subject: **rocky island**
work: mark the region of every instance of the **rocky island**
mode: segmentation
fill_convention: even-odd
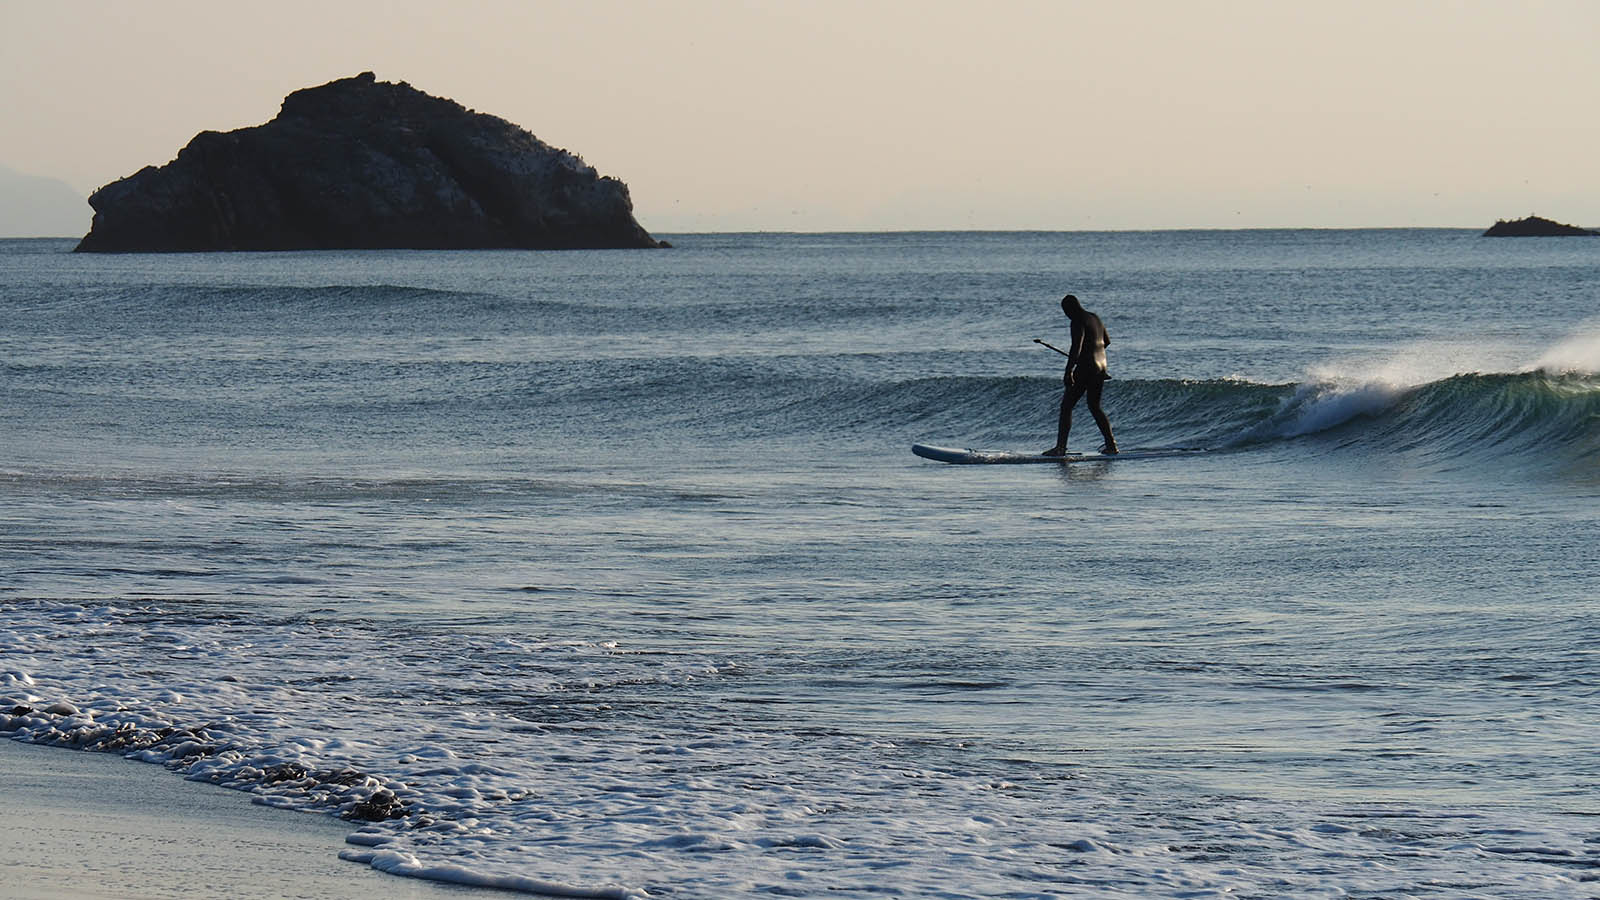
[[[1500,220],[1484,232],[1483,236],[1492,237],[1532,237],[1555,236],[1600,236],[1600,232],[1575,226],[1560,223],[1547,219],[1531,215],[1527,218],[1512,221]]]
[[[536,249],[639,248],[662,246],[635,221],[627,185],[614,178],[601,176],[574,153],[554,148],[510,122],[419,91],[405,83],[381,82],[369,72],[289,94],[274,120],[228,133],[201,132],[164,167],[150,166],[96,191],[88,200],[96,214],[77,250],[111,252],[408,248],[413,249],[517,248]]]

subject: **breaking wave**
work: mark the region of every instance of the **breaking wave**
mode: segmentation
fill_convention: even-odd
[[[1600,378],[1592,374],[1537,371],[1514,374],[1461,374],[1412,386],[1383,381],[1320,380],[1274,385],[1228,380],[1204,381],[1156,380],[1113,381],[1107,389],[1106,407],[1125,443],[1236,449],[1292,442],[1329,449],[1357,447],[1418,453],[1440,459],[1530,457],[1565,463],[1600,459]],[[953,435],[985,443],[1036,440],[1052,422],[1059,389],[1048,379],[936,379],[907,383],[886,391],[876,404],[886,418],[905,413],[905,420],[932,435]],[[1030,431],[1018,433],[1018,421],[1036,423]]]

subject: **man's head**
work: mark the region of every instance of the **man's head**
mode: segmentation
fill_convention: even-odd
[[[1083,309],[1075,295],[1067,294],[1061,299],[1061,306],[1064,313],[1069,317],[1075,317],[1083,311]]]

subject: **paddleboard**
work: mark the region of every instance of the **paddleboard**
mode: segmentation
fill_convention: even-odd
[[[1124,450],[1117,454],[1090,453],[1061,456],[1049,456],[1032,452],[1018,451],[950,448],[914,443],[912,452],[922,458],[954,464],[1057,464],[1081,462],[1162,458],[1192,455],[1206,452],[1198,448],[1161,448]]]

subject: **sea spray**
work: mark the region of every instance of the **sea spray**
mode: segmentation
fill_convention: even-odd
[[[1585,324],[1572,335],[1553,346],[1527,369],[1559,374],[1600,374],[1600,320]]]

